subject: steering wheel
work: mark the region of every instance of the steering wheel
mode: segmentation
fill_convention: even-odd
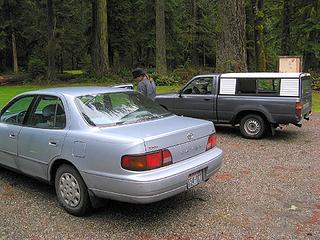
[[[22,123],[26,114],[26,112],[28,111],[24,110],[20,112],[16,115],[15,119],[16,121],[16,123]]]

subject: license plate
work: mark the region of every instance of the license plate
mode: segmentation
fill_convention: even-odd
[[[200,171],[190,174],[188,178],[187,185],[187,189],[189,189],[203,182],[203,170],[200,170]]]

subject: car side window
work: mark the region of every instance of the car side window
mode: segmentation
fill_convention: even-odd
[[[35,106],[27,122],[27,126],[31,127],[47,129],[61,129],[65,128],[66,124],[66,117],[64,109],[62,102],[58,97],[50,96],[40,96],[37,101]]]
[[[212,77],[204,77],[200,78],[197,78],[195,79],[184,88],[182,93],[185,94],[204,95],[208,95],[212,94],[212,84],[213,80]]]
[[[0,122],[16,125],[22,125],[27,112],[34,98],[34,96],[28,96],[20,98],[12,103],[9,104],[7,108],[4,108],[0,117]]]

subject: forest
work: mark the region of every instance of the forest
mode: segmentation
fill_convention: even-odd
[[[22,76],[30,81],[46,81],[67,80],[72,74],[67,73],[79,73],[89,79],[103,79],[107,81],[114,76],[129,80],[131,71],[135,67],[144,67],[155,74],[163,84],[169,84],[177,78],[184,80],[195,73],[215,72],[277,71],[278,55],[303,56],[303,72],[320,73],[320,0],[142,0],[0,0],[0,75],[11,75]]]

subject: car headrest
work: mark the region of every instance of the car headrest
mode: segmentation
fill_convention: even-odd
[[[57,112],[56,115],[60,115],[64,113],[64,112],[63,108],[60,105],[53,104],[46,106],[42,111],[42,115],[45,117],[50,117],[55,115],[55,112],[57,108]]]

